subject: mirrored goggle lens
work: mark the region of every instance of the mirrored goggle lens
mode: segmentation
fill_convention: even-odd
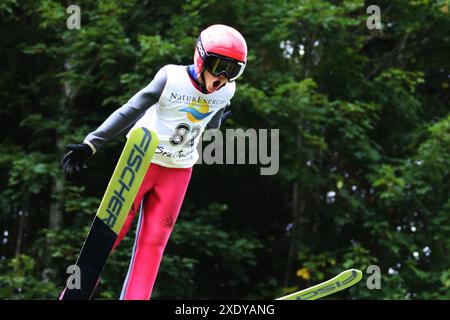
[[[212,75],[217,76],[224,74],[230,81],[235,79],[242,74],[244,69],[245,65],[244,63],[233,60],[229,60],[223,59],[219,57],[209,56],[206,62],[206,66],[208,70]]]

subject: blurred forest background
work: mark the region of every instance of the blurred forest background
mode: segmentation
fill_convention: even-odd
[[[124,135],[110,142],[88,161],[89,170],[78,179],[67,179],[58,165],[67,143],[77,143],[152,79],[157,70],[166,64],[192,64],[195,39],[203,28],[215,23],[229,24],[242,32],[249,46],[249,61],[231,105],[233,115],[222,128],[280,128],[280,173],[261,177],[258,165],[195,165],[188,193],[162,263],[153,299],[270,299],[323,281],[349,267],[360,268],[366,274],[360,284],[331,298],[342,299],[450,299],[450,62],[450,20],[448,0],[423,0],[345,1],[333,0],[269,0],[111,1],[1,0],[0,5],[0,129],[0,299],[56,299],[65,282],[66,267],[74,263],[124,143]],[[96,299],[117,299],[126,273],[134,236],[132,231],[107,263]],[[81,7],[81,30],[70,30],[65,26],[70,3]],[[381,30],[371,30],[366,26],[368,5],[377,4],[381,10]],[[367,266],[381,266],[381,290],[367,290]]]

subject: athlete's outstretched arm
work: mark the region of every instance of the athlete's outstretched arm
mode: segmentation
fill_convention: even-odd
[[[70,144],[66,146],[67,152],[61,160],[62,169],[67,173],[79,172],[87,168],[86,163],[89,157],[95,153],[98,149],[121,132],[128,128],[141,118],[147,109],[153,105],[159,100],[167,81],[167,75],[165,70],[161,69],[155,76],[153,80],[144,88],[137,93],[125,104],[114,112],[94,131],[87,135],[83,143],[79,144]]]
[[[85,144],[89,145],[93,152],[94,153],[107,142],[126,129],[138,121],[144,114],[148,108],[155,104],[159,100],[167,80],[167,75],[165,70],[161,69],[155,76],[153,80],[144,88],[137,93],[125,104],[114,112],[94,131],[87,135],[84,141]]]

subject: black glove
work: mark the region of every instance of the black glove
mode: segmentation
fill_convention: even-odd
[[[87,144],[84,143],[80,144],[69,144],[65,147],[68,151],[61,160],[61,164],[63,169],[66,173],[71,174],[75,172],[79,173],[88,168],[87,167],[86,162],[93,153],[91,148]]]

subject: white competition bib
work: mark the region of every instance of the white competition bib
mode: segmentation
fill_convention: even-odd
[[[167,82],[159,101],[149,109],[141,119],[133,127],[145,127],[157,133],[159,140],[152,162],[165,167],[176,167],[181,168],[192,167],[197,161],[199,156],[196,147],[207,124],[218,110],[228,105],[235,92],[235,82],[228,83],[218,91],[208,94],[204,94],[196,89],[190,78],[186,67],[179,65],[167,65],[163,67],[167,74]]]

